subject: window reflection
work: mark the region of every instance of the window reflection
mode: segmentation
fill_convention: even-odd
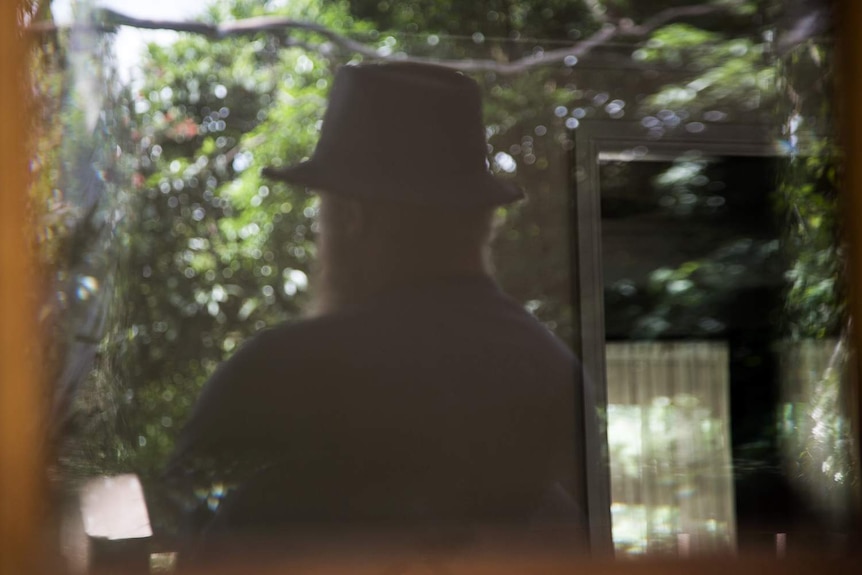
[[[222,1],[208,19],[234,21],[268,10],[324,24],[369,48],[363,53],[342,43],[312,44],[316,36],[251,35],[215,41],[201,35],[182,35],[148,53],[132,86],[116,85],[110,36],[80,29],[42,43],[37,89],[44,98],[44,125],[34,153],[34,202],[41,206],[40,251],[54,282],[42,318],[52,328],[58,473],[67,486],[93,476],[135,472],[143,482],[154,530],[171,538],[178,526],[156,478],[199,389],[215,368],[264,327],[300,317],[309,302],[317,208],[310,196],[259,179],[260,165],[301,160],[313,149],[334,67],[381,57],[454,61],[480,82],[485,93],[489,167],[528,189],[529,203],[502,210],[495,248],[495,273],[506,290],[576,351],[597,394],[572,410],[572,421],[585,428],[586,444],[571,459],[592,473],[586,487],[594,550],[612,542],[620,554],[732,551],[767,545],[795,524],[824,525],[823,538],[847,525],[846,503],[858,475],[851,426],[845,411],[849,338],[844,313],[843,256],[836,230],[837,151],[828,119],[833,57],[818,3],[652,3],[574,2],[538,10],[523,6],[464,7],[458,23],[416,4],[356,3],[348,15],[326,2],[312,8]],[[614,127],[628,125],[618,145],[604,146]],[[207,505],[224,493],[203,493]]]
[[[600,166],[605,319],[606,353],[609,427],[615,542],[622,553],[679,553],[679,535],[684,535],[687,552],[698,553],[731,550],[752,540],[749,530],[787,532],[793,505],[780,469],[774,412],[780,384],[771,347],[779,337],[780,295],[784,283],[772,196],[775,178],[775,160],[753,157],[711,157],[690,150],[671,161],[645,156],[633,161],[605,160]],[[625,524],[640,536],[616,537]],[[621,429],[635,425],[640,426],[637,435],[621,434]],[[637,457],[623,455],[637,448]]]

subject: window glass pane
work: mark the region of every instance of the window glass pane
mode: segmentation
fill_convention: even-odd
[[[262,463],[253,442],[239,460],[217,463],[183,495],[165,486],[163,472],[206,381],[257,334],[284,322],[302,321],[321,300],[316,281],[322,206],[316,194],[262,177],[261,168],[302,163],[315,153],[338,69],[383,61],[431,63],[462,71],[480,86],[488,173],[525,191],[527,200],[497,208],[491,268],[502,289],[577,356],[560,437],[567,453],[561,486],[578,511],[572,552],[679,555],[771,549],[781,540],[792,550],[835,543],[848,528],[851,486],[858,483],[857,435],[845,406],[851,389],[844,249],[838,231],[839,156],[831,121],[834,57],[827,10],[818,2],[583,1],[542,3],[353,2],[220,0],[209,5],[179,2],[146,10],[105,2],[53,2],[54,11],[33,16],[43,22],[33,57],[39,122],[32,150],[40,257],[50,280],[42,312],[53,394],[52,474],[77,510],[100,489],[116,498],[117,485],[141,485],[153,537],[121,554],[170,562],[185,533],[202,531]],[[366,173],[400,173],[390,157],[365,155],[379,132],[370,130],[342,160],[363,156]],[[415,141],[415,161],[433,158],[445,173],[461,139],[441,144]],[[433,106],[413,109],[402,133],[429,133]],[[442,224],[432,228],[445,252],[457,232]],[[141,517],[137,486],[129,499],[128,517]],[[527,420],[511,433],[526,436],[539,422]],[[91,546],[94,565],[113,551]],[[68,536],[83,542],[86,520]]]

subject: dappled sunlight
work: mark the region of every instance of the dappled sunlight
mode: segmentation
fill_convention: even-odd
[[[842,383],[847,376],[850,356],[846,340],[830,338],[822,340],[810,339],[787,343],[782,349],[783,388],[781,410],[780,431],[787,469],[792,479],[820,511],[842,522],[847,521],[848,510],[846,502],[851,495],[851,486],[858,481],[858,456],[854,454],[850,419],[847,406],[843,399]]]
[[[135,472],[155,538],[175,542],[192,514],[199,530],[261,462],[254,448],[235,461],[195,461],[205,472],[185,500],[163,486],[162,470],[201,391],[221,364],[267,330],[314,316],[319,290],[320,193],[266,178],[261,168],[297,165],[314,155],[336,70],[379,61],[435,63],[462,71],[480,85],[485,131],[474,134],[490,175],[525,192],[526,201],[497,208],[490,266],[502,289],[575,353],[579,361],[570,426],[585,433],[571,460],[586,474],[584,518],[595,555],[615,549],[618,557],[732,553],[784,533],[818,531],[817,544],[839,541],[849,525],[848,504],[859,481],[858,417],[843,409],[853,388],[852,335],[846,309],[847,248],[839,233],[840,152],[831,119],[834,51],[826,28],[800,33],[797,24],[827,19],[816,2],[781,12],[791,2],[598,1],[426,5],[420,2],[357,2],[213,0],[195,22],[154,23],[83,1],[58,31],[47,11],[43,28],[33,27],[34,124],[30,166],[35,248],[44,284],[37,296],[53,405],[50,438],[52,487],[65,494]],[[375,150],[374,132],[355,138],[342,163],[364,158],[368,175],[401,170],[405,183],[415,165],[451,166],[457,147],[431,107],[412,109],[400,128],[408,134],[438,130],[447,146],[413,145],[398,164]],[[177,29],[129,60],[123,31],[162,26]],[[445,256],[457,234],[445,224],[431,224],[429,243]],[[356,267],[348,280],[358,287],[376,272]],[[279,383],[290,387],[293,374],[287,368]],[[401,268],[422,268],[422,261],[404,261]]]
[[[729,381],[727,349],[724,345],[692,342],[671,344],[609,344],[607,351],[608,373],[608,433],[614,542],[618,553],[624,556],[651,553],[679,554],[680,535],[686,538],[686,553],[711,553],[732,551],[735,541],[735,521],[728,411]]]

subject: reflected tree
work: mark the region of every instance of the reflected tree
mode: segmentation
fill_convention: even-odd
[[[572,148],[572,134],[585,120],[602,119],[639,122],[647,140],[707,130],[711,125],[736,121],[773,121],[766,110],[777,101],[774,86],[792,73],[774,67],[773,50],[794,45],[774,26],[780,2],[743,0],[629,2],[622,0],[553,1],[534,4],[501,0],[468,3],[433,0],[394,2],[307,0],[291,3],[218,0],[190,30],[169,46],[149,46],[141,82],[100,128],[113,134],[128,130],[123,158],[109,182],[117,191],[98,193],[123,199],[123,230],[105,247],[122,248],[121,270],[113,287],[112,333],[98,338],[97,368],[77,397],[78,444],[88,446],[68,459],[68,467],[94,471],[133,470],[153,480],[206,376],[255,330],[302,315],[313,257],[314,202],[309,195],[260,179],[260,166],[299,161],[312,151],[333,69],[339,64],[377,59],[433,59],[468,71],[484,86],[491,169],[529,185],[530,201],[502,212],[496,244],[496,272],[503,286],[564,339],[571,339],[572,315],[569,242],[569,198],[559,188],[572,174],[559,172]],[[832,197],[799,184],[784,186],[784,200],[822,240],[812,252],[799,240],[789,298],[800,330],[834,334],[841,300],[834,290],[840,270],[831,232]],[[652,272],[651,287],[661,321],[683,321],[710,331],[708,307],[721,296],[728,265],[754,270],[773,254],[766,242],[727,245],[708,258]],[[656,187],[675,200],[667,208],[691,218],[717,200],[695,188],[705,166],[688,161],[656,177]],[[53,205],[41,245],[48,252],[72,245],[76,254],[94,254],[96,246],[73,243],[61,203]],[[784,141],[791,157],[798,158],[794,117],[814,117],[801,109],[790,115]],[[641,313],[632,319],[650,337],[657,335],[654,313]],[[797,160],[791,169],[806,169],[834,179],[834,164],[816,166]],[[38,201],[49,201],[57,175],[47,168]],[[61,133],[49,129],[38,141],[49,156]],[[102,11],[98,25],[108,29],[124,22],[118,15]],[[613,288],[622,303],[631,302],[632,292],[622,283]],[[809,42],[810,32],[791,24],[799,43]],[[266,15],[280,17],[279,23],[254,19]],[[794,25],[811,14],[795,14]],[[51,101],[61,96],[45,87]],[[66,261],[54,251],[51,261]]]

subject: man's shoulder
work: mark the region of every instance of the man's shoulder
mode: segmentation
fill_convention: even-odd
[[[294,400],[315,387],[315,383],[321,376],[321,367],[333,362],[333,348],[331,340],[326,337],[332,322],[322,318],[286,322],[262,329],[243,342],[234,354],[220,364],[204,385],[192,413],[186,435],[201,435],[199,429],[225,428],[234,429],[238,420],[250,429],[273,418],[277,414],[290,407]]]
[[[328,372],[333,364],[350,365],[358,356],[370,360],[397,348],[402,353],[424,354],[443,353],[445,341],[453,345],[471,345],[479,349],[501,349],[515,347],[522,353],[533,353],[548,358],[566,359],[572,357],[569,349],[551,330],[490,282],[452,282],[420,290],[406,290],[350,310],[281,323],[264,329],[248,340],[230,361],[240,367],[256,366],[258,373],[263,374],[272,369],[290,368],[294,373],[308,369]],[[407,350],[411,345],[417,348],[411,352]]]
[[[333,334],[346,328],[351,323],[341,316],[320,316],[286,321],[266,327],[251,337],[236,354],[272,357],[295,353],[307,356],[308,350],[317,348],[323,342],[328,340],[331,344]]]
[[[294,382],[303,380],[303,373],[313,369],[314,362],[323,355],[326,349],[332,350],[333,322],[319,318],[283,322],[263,329],[248,337],[228,359],[220,364],[208,382],[203,392],[221,394],[231,389],[244,388],[245,392],[259,384],[265,387],[271,384],[272,378],[279,376],[287,369],[295,375]]]

